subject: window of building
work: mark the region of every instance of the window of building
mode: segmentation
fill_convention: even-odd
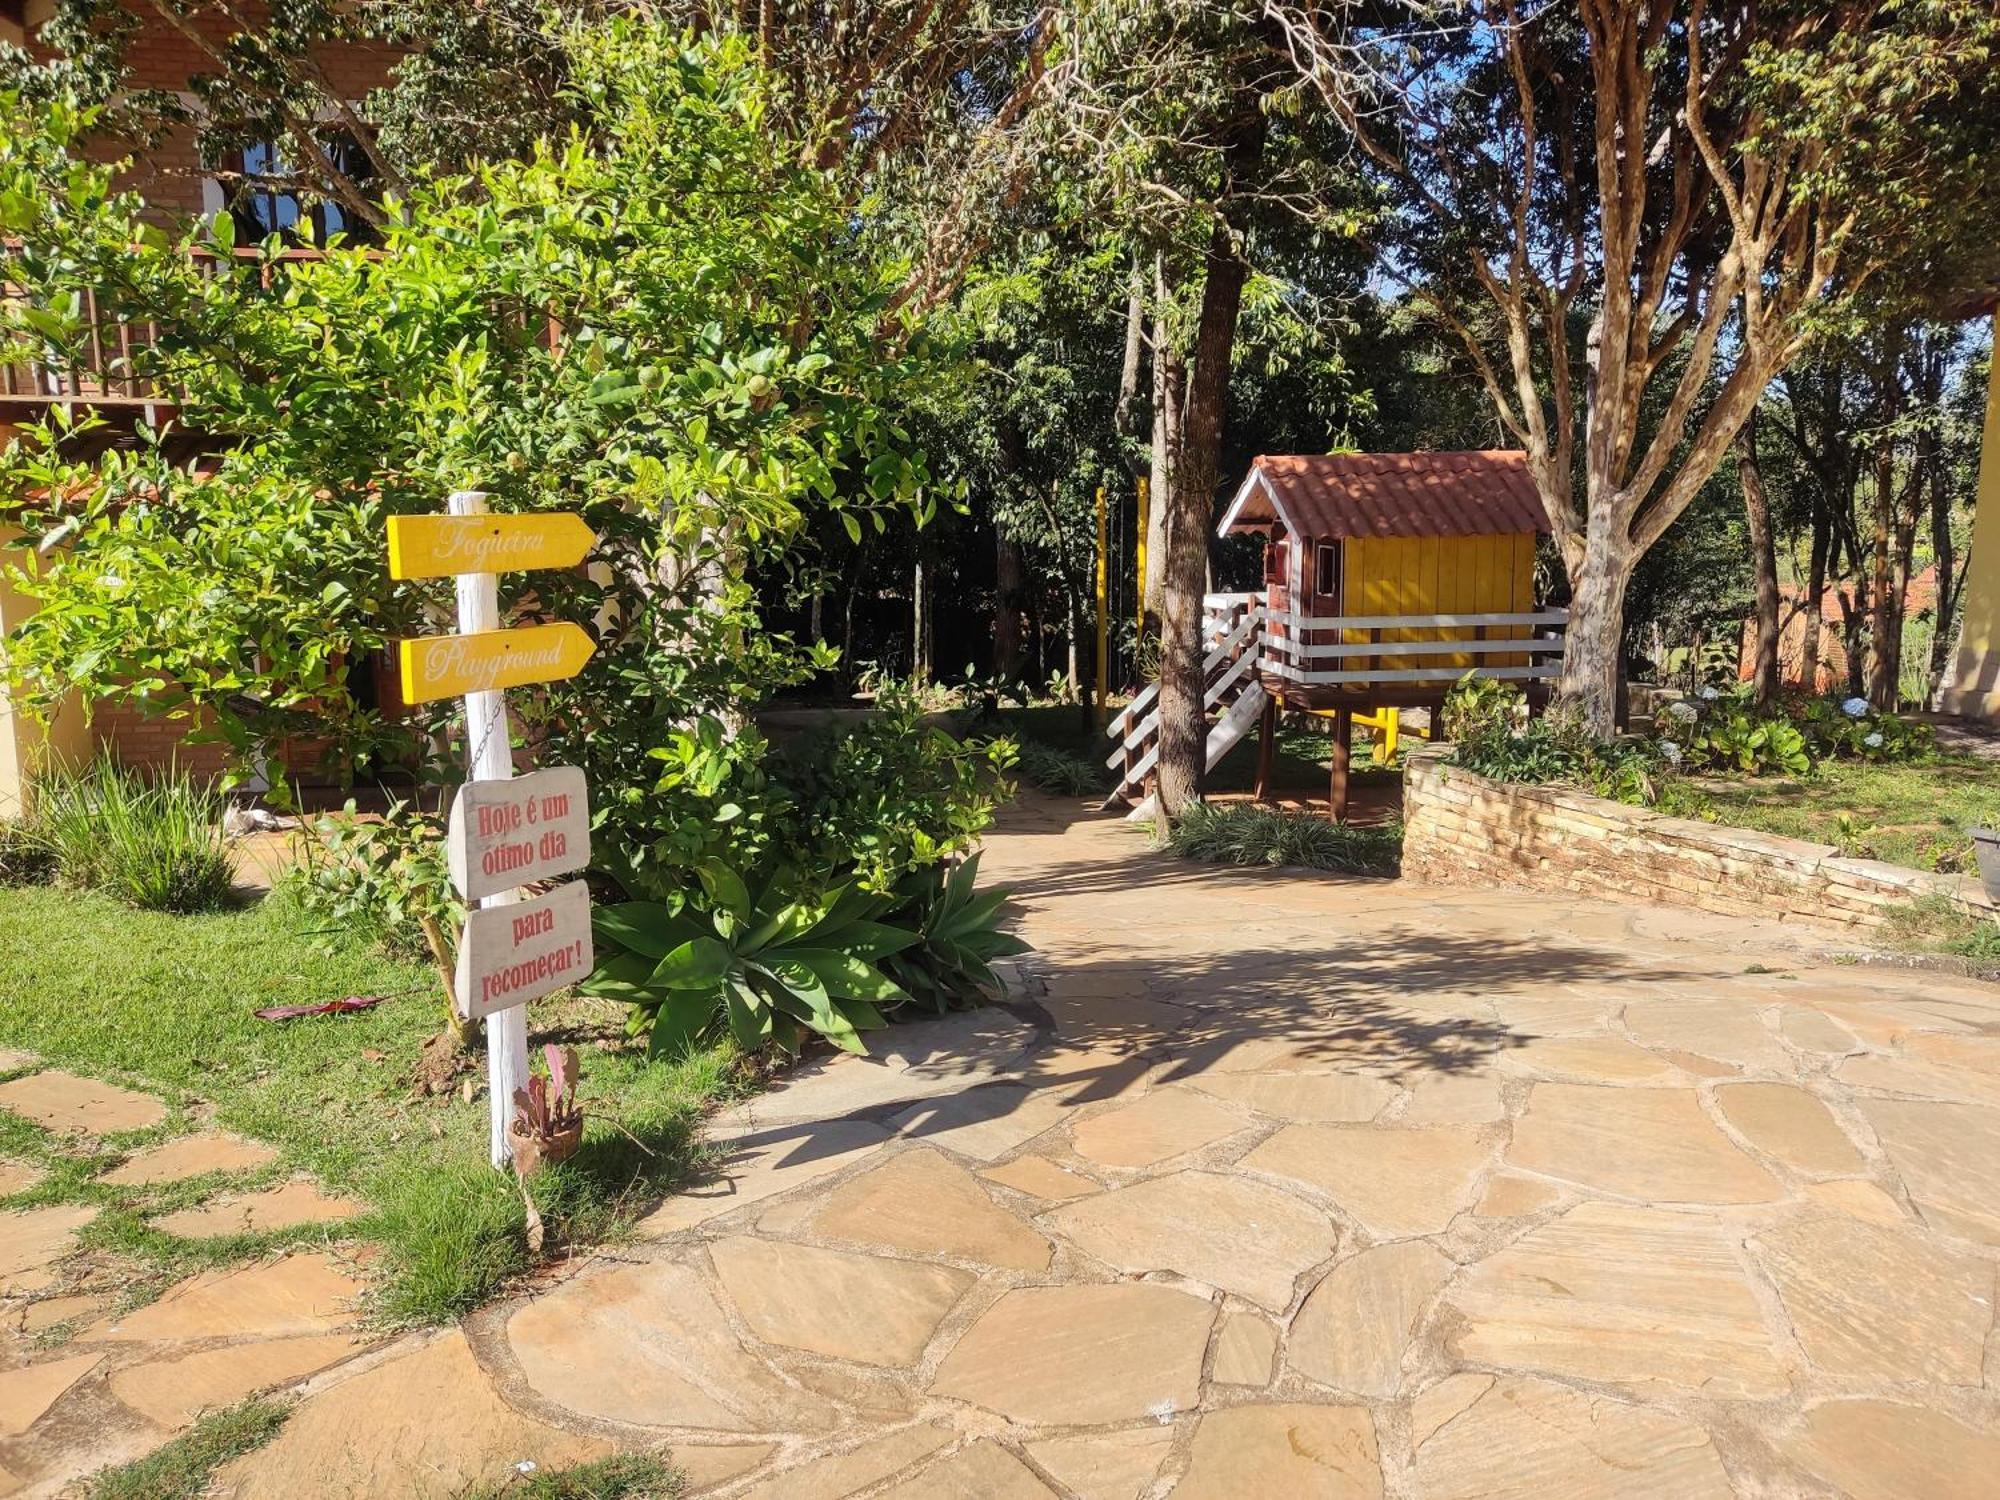
[[[240,243],[260,242],[274,234],[299,244],[320,245],[337,232],[350,242],[373,243],[379,238],[371,225],[338,202],[306,187],[291,167],[277,142],[254,142],[243,147],[226,166],[225,193],[235,190],[228,203]],[[374,174],[368,156],[346,131],[328,131],[321,142],[335,169],[366,192],[371,190]]]
[[[1338,543],[1321,542],[1315,548],[1315,577],[1314,592],[1318,598],[1338,603],[1340,564],[1340,551]]]

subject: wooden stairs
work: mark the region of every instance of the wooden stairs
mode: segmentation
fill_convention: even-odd
[[[1212,721],[1206,744],[1206,768],[1212,770],[1230,750],[1259,724],[1267,697],[1256,671],[1261,651],[1265,605],[1256,594],[1207,596],[1204,609],[1203,634],[1206,645],[1204,709]],[[1158,686],[1150,683],[1109,725],[1106,734],[1118,744],[1104,764],[1118,773],[1119,783],[1103,806],[1130,804],[1130,821],[1151,821],[1157,808],[1152,789],[1159,749]]]

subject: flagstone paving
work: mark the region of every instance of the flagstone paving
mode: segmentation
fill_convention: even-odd
[[[874,1058],[819,1061],[711,1122],[717,1169],[609,1248],[449,1331],[370,1346],[352,1325],[356,1277],[329,1256],[305,1254],[199,1278],[151,1307],[95,1323],[57,1350],[9,1343],[0,1364],[0,1418],[27,1425],[0,1445],[0,1470],[53,1494],[64,1434],[92,1420],[155,1442],[207,1405],[268,1384],[302,1391],[299,1409],[271,1444],[228,1465],[214,1491],[225,1497],[440,1496],[616,1449],[663,1450],[712,1500],[1147,1500],[1282,1496],[1427,1500],[1987,1497],[2000,1464],[2000,988],[1899,967],[1834,962],[1823,934],[1651,908],[1184,865],[1151,855],[1123,825],[1032,801],[991,840],[984,873],[1015,887],[1018,930],[1033,944],[1006,1006],[898,1030]],[[0,1213],[0,1261],[33,1280],[81,1225],[13,1225]]]

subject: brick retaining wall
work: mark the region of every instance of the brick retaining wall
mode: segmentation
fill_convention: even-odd
[[[1879,927],[1892,910],[1924,897],[1941,896],[1968,913],[1991,918],[1995,910],[1972,877],[1926,873],[1878,861],[1842,857],[1834,847],[1661,814],[1568,789],[1497,782],[1445,763],[1449,746],[1413,747],[1405,757],[1403,874],[1436,885],[1503,885],[1669,903],[1726,914],[1776,919],[1797,918],[1851,927]]]

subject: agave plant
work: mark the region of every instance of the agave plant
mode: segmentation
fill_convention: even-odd
[[[892,920],[915,927],[914,942],[884,958],[883,967],[908,994],[942,1013],[956,1003],[973,1004],[999,991],[999,983],[990,966],[993,959],[1027,951],[1027,944],[995,926],[998,913],[1010,893],[1004,889],[976,892],[979,856],[974,855],[950,871],[938,866],[911,874],[898,886],[899,905]]]
[[[622,1000],[633,1006],[627,1032],[648,1037],[652,1056],[674,1054],[725,1028],[746,1051],[772,1047],[791,1054],[811,1032],[850,1052],[865,1052],[859,1033],[886,1024],[880,1007],[909,1000],[909,995],[877,965],[918,940],[917,934],[877,921],[894,901],[847,883],[812,898],[789,895],[775,883],[754,899],[733,871],[705,867],[701,877],[715,910],[676,912],[658,902],[634,901],[599,908],[592,917],[601,963],[581,987],[584,993]]]

